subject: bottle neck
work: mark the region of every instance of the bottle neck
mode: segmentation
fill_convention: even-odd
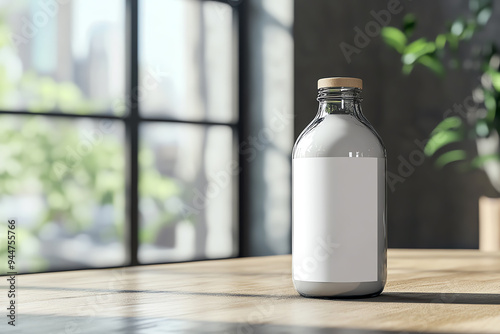
[[[319,103],[319,108],[317,117],[324,117],[329,114],[351,115],[356,117],[361,118],[361,104],[362,100],[361,95],[361,90],[357,88],[322,88],[318,90],[318,95],[317,99]]]

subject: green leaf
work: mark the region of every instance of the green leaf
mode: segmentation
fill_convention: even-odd
[[[469,21],[471,22],[468,22],[461,37],[463,39],[468,39],[472,38],[472,37],[476,31],[477,27],[477,24],[473,21]]]
[[[463,150],[453,150],[442,154],[437,160],[436,158],[435,165],[439,168],[441,168],[450,163],[458,161],[465,160],[466,158],[466,152]]]
[[[491,81],[493,86],[497,92],[500,92],[500,72],[492,71],[490,73]]]
[[[410,13],[408,14],[406,14],[403,19],[403,28],[404,34],[408,37],[410,37],[412,34],[416,26],[416,18],[414,14]]]
[[[470,0],[469,2],[469,6],[470,10],[474,11],[476,14],[485,8],[491,8],[492,6],[492,0]]]
[[[435,45],[437,49],[443,49],[445,47],[447,39],[445,34],[440,34],[436,37],[435,41]]]
[[[450,33],[445,36],[447,36],[447,40],[451,49],[454,50],[456,50],[458,47],[458,41],[459,41],[458,37],[451,33]]]
[[[497,102],[493,95],[487,91],[484,91],[484,103],[487,110],[487,115],[485,119],[488,123],[492,123],[495,119],[497,106]]]
[[[465,23],[463,19],[458,19],[454,21],[451,26],[450,31],[452,34],[458,37],[461,36],[465,29]]]
[[[476,18],[478,23],[478,24],[483,26],[487,24],[491,16],[492,12],[492,11],[491,7],[488,7],[484,8],[478,13]]]
[[[402,60],[404,64],[412,64],[416,61],[422,56],[434,52],[436,49],[434,42],[427,42],[425,38],[421,38],[411,43],[404,49],[403,54]]]
[[[481,155],[478,156],[474,158],[471,162],[471,167],[474,168],[479,168],[483,166],[486,162],[491,161],[500,161],[500,154],[496,153],[495,154]]]
[[[437,125],[431,133],[433,135],[443,131],[455,129],[459,129],[463,126],[463,122],[462,119],[457,116],[452,116],[446,118]]]
[[[406,47],[404,51],[405,54],[413,53],[417,53],[421,50],[426,47],[427,43],[427,41],[425,38],[421,38],[419,39],[414,41],[407,46]]]
[[[444,119],[432,130],[431,134],[434,135],[440,132],[448,130],[454,130],[461,129],[463,125],[463,122],[461,118],[457,116],[452,116]]]
[[[427,156],[431,156],[437,151],[441,148],[451,143],[461,141],[464,137],[462,132],[451,130],[447,130],[445,131],[441,131],[433,135],[428,142],[424,148],[424,152]]]
[[[489,136],[490,132],[490,127],[488,121],[487,123],[484,119],[480,119],[476,121],[475,127],[476,135],[481,138],[483,138]]]
[[[403,74],[408,75],[412,72],[414,65],[412,64],[404,64],[402,68],[402,70]]]
[[[387,45],[393,47],[397,52],[402,53],[406,45],[407,41],[405,34],[398,29],[393,27],[388,26],[390,27],[386,27],[382,28],[381,33],[382,37]]]
[[[443,76],[445,72],[444,66],[441,63],[435,56],[428,55],[424,55],[419,58],[418,57],[418,62],[430,69],[435,73],[440,76]]]

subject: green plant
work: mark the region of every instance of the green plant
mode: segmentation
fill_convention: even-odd
[[[500,56],[497,45],[493,41],[485,45],[472,56],[481,63],[480,68],[482,72],[481,85],[474,90],[473,94],[474,100],[483,106],[475,110],[469,110],[466,115],[451,115],[443,119],[433,130],[424,151],[429,156],[436,155],[435,165],[442,167],[452,162],[461,162],[463,168],[480,168],[487,162],[493,160],[500,160],[499,152],[468,157],[466,151],[462,149],[447,150],[449,144],[485,138],[500,132]],[[407,14],[403,21],[403,27],[399,29],[395,27],[384,27],[381,32],[384,42],[401,54],[402,72],[408,76],[416,66],[424,66],[440,77],[446,75],[445,57],[450,57],[449,65],[453,68],[458,68],[461,62],[456,52],[460,44],[469,40],[489,22],[492,12],[493,1],[489,0],[473,0],[468,3],[470,11],[468,17],[459,17],[447,25],[446,31],[430,38],[422,37],[410,41],[418,21],[414,14]]]

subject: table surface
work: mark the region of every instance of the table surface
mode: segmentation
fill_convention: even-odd
[[[382,295],[374,298],[358,299],[311,299],[298,296],[291,282],[291,259],[290,255],[145,266],[118,269],[89,270],[17,276],[17,331],[24,333],[247,333],[411,333],[461,332],[474,333],[500,332],[500,253],[484,253],[473,250],[401,250],[393,249],[388,251],[388,282]],[[16,332],[6,322],[4,313],[0,326],[0,333]],[[5,310],[6,294],[2,293],[1,309]],[[1,285],[6,288],[4,276]]]

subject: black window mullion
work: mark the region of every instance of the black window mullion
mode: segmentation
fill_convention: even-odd
[[[238,126],[238,122],[231,122],[233,123],[227,122],[210,121],[200,120],[187,120],[177,119],[165,117],[144,117],[146,118],[141,117],[139,121],[148,122],[155,122],[178,123],[191,125],[214,126],[220,125],[224,126],[228,126],[233,128],[237,128]]]
[[[127,153],[126,158],[127,209],[128,245],[129,249],[128,256],[130,265],[135,265],[139,264],[138,260],[139,234],[139,211],[138,172],[139,122],[140,124],[138,89],[139,89],[138,40],[138,0],[127,0],[126,6],[126,26],[127,82],[126,95],[128,110],[128,114],[125,119],[126,133],[126,149]]]
[[[248,127],[244,125],[248,124],[250,115],[248,106],[249,102],[248,92],[249,90],[248,80],[250,74],[248,67],[249,60],[248,57],[248,32],[247,28],[248,24],[246,14],[248,10],[248,3],[242,2],[236,7],[237,13],[238,54],[237,56],[238,68],[238,125],[237,129],[238,135],[238,146],[243,140],[243,138],[248,138]],[[238,159],[241,170],[239,174],[238,227],[238,257],[244,257],[250,255],[250,239],[251,233],[250,218],[251,210],[250,204],[251,197],[249,192],[250,178],[249,163],[243,152],[240,148],[238,151]]]
[[[121,120],[124,119],[120,116],[106,114],[77,114],[73,113],[51,112],[36,112],[24,110],[15,111],[13,110],[0,110],[0,114],[7,114],[19,116],[19,115],[24,116],[45,116],[59,118],[81,118],[102,119]]]

